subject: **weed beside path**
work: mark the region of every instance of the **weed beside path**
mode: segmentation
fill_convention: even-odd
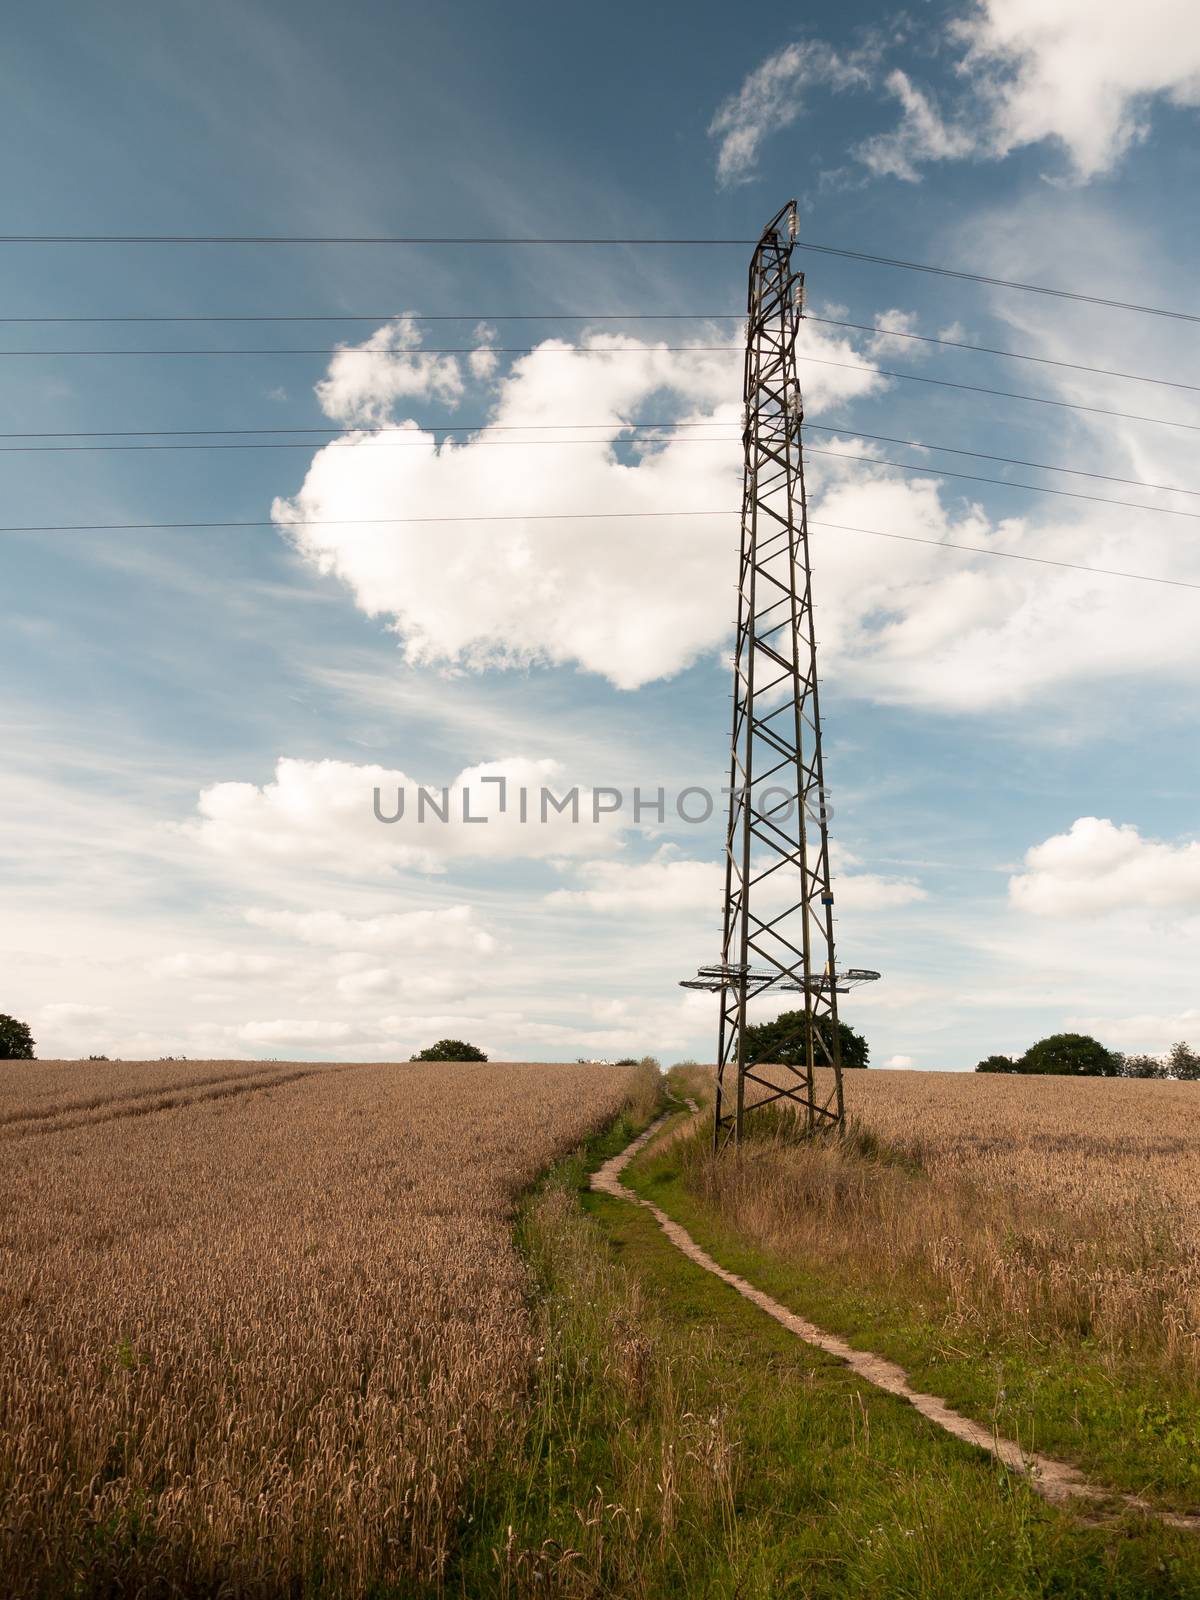
[[[616,1198],[583,1192],[586,1175],[613,1151],[605,1140],[557,1170],[525,1209],[517,1234],[537,1279],[536,1325],[541,1348],[525,1427],[509,1452],[482,1470],[452,1583],[462,1595],[661,1596],[946,1596],[1200,1596],[1200,1557],[1195,1537],[1137,1519],[1093,1527],[1043,1504],[1024,1484],[980,1453],[932,1430],[907,1404],[868,1388],[838,1361],[806,1346],[674,1249],[648,1213]]]
[[[1185,1514],[1200,1509],[1200,1393],[1184,1368],[1148,1366],[1131,1353],[1124,1358],[1077,1326],[964,1313],[961,1297],[894,1246],[901,1203],[922,1216],[939,1207],[947,1220],[952,1202],[924,1192],[947,1181],[926,1169],[910,1144],[900,1149],[870,1133],[836,1141],[809,1141],[781,1129],[780,1119],[760,1114],[750,1119],[751,1136],[742,1154],[711,1159],[707,1129],[698,1127],[666,1148],[660,1146],[631,1166],[625,1181],[677,1219],[716,1259],[858,1350],[878,1352],[905,1368],[915,1387],[936,1394],[986,1428],[1016,1439],[1023,1448],[1069,1459],[1098,1481]],[[991,1225],[988,1194],[975,1199],[974,1224],[981,1230]],[[951,1255],[955,1237],[929,1242]],[[1047,1274],[1065,1270],[1050,1260]]]

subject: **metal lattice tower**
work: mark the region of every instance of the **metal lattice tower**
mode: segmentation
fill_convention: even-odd
[[[744,476],[721,961],[683,984],[720,994],[714,1138],[717,1146],[742,1137],[748,1079],[764,1091],[755,1104],[790,1100],[812,1128],[842,1124],[844,1113],[836,996],[880,974],[857,968],[839,974],[835,962],[833,911],[801,430],[804,417],[794,344],[804,304],[804,278],[790,264],[798,216],[793,200],[766,226],[750,267],[744,387]],[[745,1049],[748,1001],[772,989],[802,993],[806,1023],[803,1063],[761,1074]]]

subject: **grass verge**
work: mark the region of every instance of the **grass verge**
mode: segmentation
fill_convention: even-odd
[[[532,1273],[539,1349],[522,1418],[502,1452],[481,1466],[448,1591],[468,1595],[595,1597],[766,1596],[1083,1597],[1200,1596],[1200,1551],[1196,1539],[1135,1518],[1094,1527],[1050,1508],[987,1457],[940,1434],[899,1400],[870,1390],[837,1362],[807,1347],[673,1248],[646,1211],[586,1190],[587,1175],[636,1129],[630,1119],[556,1168],[520,1212],[516,1235]]]
[[[815,1194],[813,1186],[921,1185],[929,1181],[910,1155],[855,1137],[809,1158],[800,1140],[789,1147],[768,1115],[741,1155],[723,1154],[719,1172],[711,1162],[707,1127],[641,1157],[631,1166],[625,1181],[682,1223],[714,1258],[855,1347],[888,1356],[905,1367],[916,1386],[940,1396],[966,1414],[1031,1448],[1070,1459],[1101,1483],[1137,1493],[1167,1508],[1194,1510],[1200,1502],[1200,1414],[1194,1387],[1094,1346],[1086,1336],[1050,1338],[1044,1330],[964,1318],[941,1286],[927,1277],[898,1273],[882,1239],[872,1237],[869,1209],[850,1204],[829,1218],[830,1253],[823,1255],[791,1236],[786,1247],[763,1240],[787,1208],[836,1202],[836,1194]]]

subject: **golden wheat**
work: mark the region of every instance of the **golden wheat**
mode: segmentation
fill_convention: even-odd
[[[702,1179],[733,1221],[761,1243],[891,1280],[906,1293],[928,1289],[957,1318],[982,1328],[1087,1338],[1116,1357],[1131,1355],[1193,1380],[1200,1375],[1200,1083],[873,1071],[846,1074],[847,1106],[857,1138],[846,1143],[783,1141],[746,1162],[709,1165]],[[884,1159],[863,1161],[854,1153],[878,1142]]]
[[[35,1062],[0,1071],[0,1339],[0,1569],[5,1595],[120,1592],[301,1593],[322,1583],[348,1593],[386,1582],[440,1583],[468,1472],[505,1428],[531,1360],[526,1273],[511,1244],[509,1221],[514,1194],[556,1155],[617,1111],[631,1082],[627,1068],[553,1065],[369,1065]]]

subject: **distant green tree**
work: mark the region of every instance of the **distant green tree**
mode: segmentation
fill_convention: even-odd
[[[803,1065],[806,1059],[807,1031],[806,1012],[799,1010],[782,1013],[773,1021],[747,1027],[744,1036],[744,1052],[747,1060],[796,1066]],[[840,1020],[838,1030],[842,1066],[848,1068],[866,1068],[869,1064],[869,1047],[865,1038]],[[815,1053],[818,1066],[825,1058],[819,1042]],[[818,1041],[827,1022],[823,1019],[818,1025]]]
[[[35,1042],[27,1025],[6,1014],[0,1014],[0,1060],[35,1059]]]
[[[633,1066],[638,1065],[638,1060],[635,1058],[622,1058],[617,1061],[614,1064],[618,1066]]]
[[[1181,1041],[1173,1046],[1169,1054],[1168,1065],[1171,1076],[1179,1080],[1188,1081],[1200,1080],[1200,1054],[1193,1052],[1185,1042]]]
[[[1122,1058],[1122,1067],[1121,1074],[1124,1078],[1151,1080],[1163,1080],[1170,1076],[1169,1064],[1156,1056],[1145,1054],[1124,1054]]]
[[[1122,1059],[1119,1053],[1109,1050],[1093,1037],[1077,1033],[1059,1033],[1038,1041],[1026,1051],[1017,1064],[1018,1072],[1033,1074],[1115,1077],[1122,1075]]]
[[[486,1062],[489,1057],[475,1046],[460,1040],[444,1039],[412,1056],[411,1061],[476,1062]]]
[[[979,1063],[974,1070],[978,1073],[991,1073],[1014,1074],[1021,1070],[1016,1061],[1011,1057],[1000,1054],[992,1054]]]

